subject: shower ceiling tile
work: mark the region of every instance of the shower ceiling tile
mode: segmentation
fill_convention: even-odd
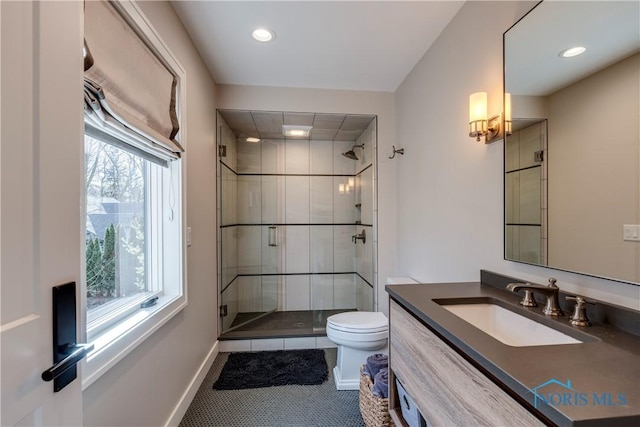
[[[315,128],[311,130],[311,134],[310,136],[312,140],[327,140],[332,141],[337,133],[337,129],[329,129],[331,130],[323,129],[315,129]]]
[[[260,133],[259,131],[260,138],[264,139],[279,140],[283,140],[284,138],[282,131],[276,132],[265,132],[261,131]]]
[[[365,115],[347,115],[340,129],[343,130],[350,130],[359,131],[359,133],[362,133],[373,119],[375,116]]]
[[[367,128],[375,116],[369,115],[359,115],[312,113],[283,112],[230,110],[221,110],[220,114],[238,138],[257,137],[263,139],[283,139],[282,128],[283,124],[290,125],[313,126],[309,137],[296,138],[290,137],[286,138],[301,140],[355,141]]]
[[[298,113],[284,112],[284,125],[290,125],[311,126],[313,125],[315,113]]]
[[[282,137],[283,113],[281,112],[255,112],[254,110],[251,114],[258,130],[260,133],[267,132],[279,132]]]
[[[227,124],[236,134],[240,132],[257,132],[257,130],[250,111],[233,110],[218,111]]]
[[[334,139],[338,141],[355,141],[362,132],[362,130],[339,130]]]
[[[316,114],[313,122],[314,129],[339,129],[345,119],[346,115],[342,114]]]

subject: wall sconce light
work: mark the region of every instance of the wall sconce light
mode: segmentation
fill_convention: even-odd
[[[505,121],[505,127],[504,131],[505,135],[512,135],[512,120],[511,97],[511,93],[505,93],[504,105]]]
[[[501,115],[497,115],[487,119],[487,92],[477,92],[470,95],[469,100],[469,137],[475,137],[478,142],[483,135],[485,138],[485,143],[488,144],[502,138],[501,127]]]

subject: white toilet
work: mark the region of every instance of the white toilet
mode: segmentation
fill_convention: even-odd
[[[388,354],[388,320],[382,312],[351,311],[328,316],[326,328],[327,338],[337,345],[338,350],[336,366],[333,371],[337,390],[359,390],[359,374],[360,366],[365,363],[368,356],[378,353]],[[418,283],[408,278],[388,278],[387,284],[401,284]]]

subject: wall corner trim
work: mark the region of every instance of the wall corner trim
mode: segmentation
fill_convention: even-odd
[[[165,423],[165,427],[169,427],[178,426],[185,414],[211,367],[220,350],[219,341],[216,340],[214,344],[206,356],[183,394],[177,403],[171,414]]]

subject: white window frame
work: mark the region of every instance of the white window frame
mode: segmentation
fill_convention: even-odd
[[[162,282],[156,305],[148,308],[133,310],[104,329],[91,341],[87,341],[87,326],[86,291],[82,291],[82,337],[85,342],[91,342],[96,346],[83,363],[83,390],[88,387],[173,317],[183,310],[187,303],[186,250],[186,167],[184,159],[169,162],[169,168],[157,174],[161,177],[150,178],[160,180],[162,189],[151,202],[161,205],[162,215],[162,243],[157,246],[161,254],[150,254],[157,261],[150,267],[156,269],[149,277],[162,277]],[[186,73],[184,69],[152,26],[137,4],[129,0],[123,0],[111,3],[177,79],[177,112],[180,130],[175,139],[186,149]],[[83,290],[86,289],[85,269],[83,264]],[[84,238],[81,243],[84,255],[85,249]],[[139,307],[140,300],[136,302],[130,306]],[[146,293],[142,300],[146,300],[150,295]],[[150,233],[155,231],[151,224]]]

